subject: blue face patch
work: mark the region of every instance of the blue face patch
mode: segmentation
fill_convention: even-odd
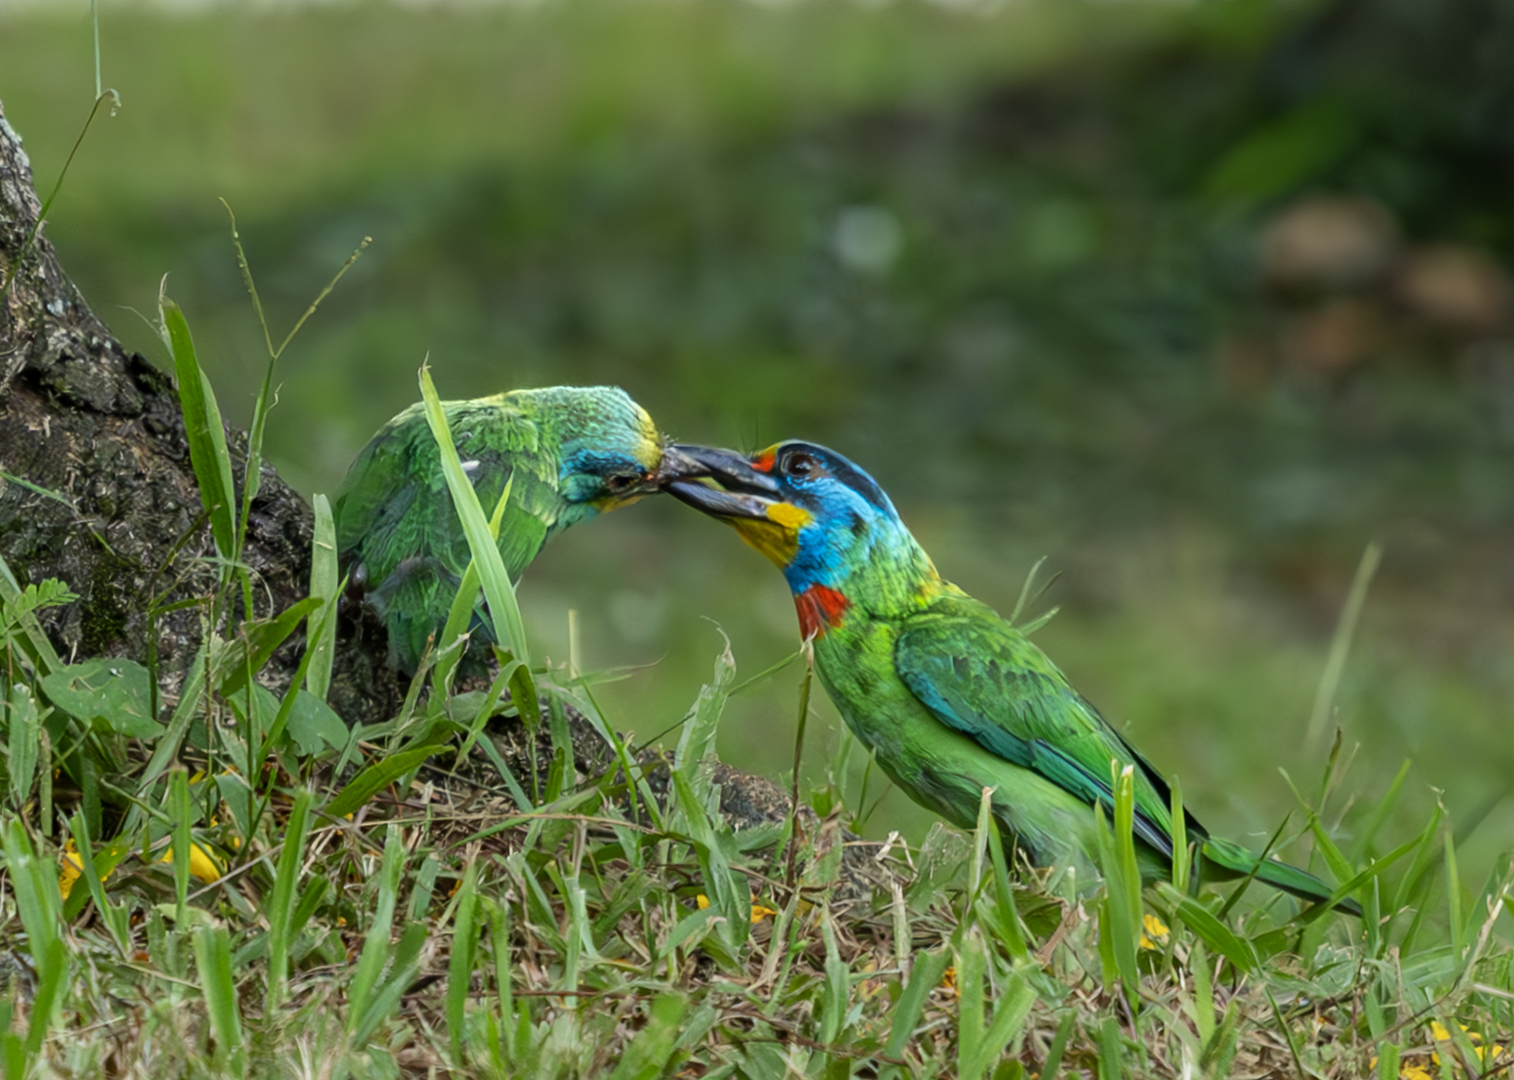
[[[560,464],[559,479],[561,494],[569,503],[580,503],[592,501],[607,494],[605,480],[611,476],[638,477],[647,469],[628,454],[585,449],[573,452]]]
[[[782,475],[779,465],[779,482],[792,493],[792,501],[813,515],[814,521],[798,530],[796,554],[783,570],[792,590],[799,594],[815,584],[836,588],[856,566],[889,555],[896,545],[913,543],[892,505],[875,482],[862,471],[831,452],[805,446],[804,452],[811,454],[821,466],[821,471],[804,477]]]

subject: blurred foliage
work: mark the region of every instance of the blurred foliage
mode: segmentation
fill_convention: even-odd
[[[1052,553],[1063,613],[1040,637],[1081,687],[1183,786],[1217,832],[1267,828],[1290,803],[1274,763],[1314,776],[1322,766],[1298,747],[1333,621],[1362,546],[1384,540],[1387,558],[1342,695],[1341,723],[1364,744],[1362,790],[1379,791],[1405,754],[1416,756],[1420,819],[1434,783],[1469,821],[1506,791],[1514,581],[1507,554],[1514,511],[1514,347],[1511,324],[1514,8],[1502,0],[1299,0],[965,5],[554,0],[541,6],[222,8],[184,17],[106,6],[103,72],[126,106],[89,136],[49,230],[71,272],[128,343],[153,356],[153,335],[113,305],[147,307],[168,270],[229,416],[245,425],[263,365],[216,195],[233,204],[276,331],[364,234],[376,241],[281,365],[282,400],[268,422],[267,455],[306,491],[329,491],[372,430],[415,397],[414,372],[429,351],[444,397],[556,382],[619,382],[676,436],[751,447],[797,433],[841,448],[880,478],[949,577],[1005,608],[1035,556]],[[699,613],[728,622],[744,669],[756,672],[792,648],[793,620],[777,576],[708,523],[656,502],[562,538],[526,578],[527,617],[559,660],[569,647],[563,608],[581,608],[586,664],[665,661],[661,673],[604,688],[618,721],[650,735],[677,719],[708,649]],[[44,180],[55,174],[87,110],[92,74],[86,4],[0,14],[0,96]],[[731,760],[783,770],[793,684],[787,673],[732,704]],[[871,827],[918,820],[895,794]],[[1506,836],[1514,810],[1482,828]]]

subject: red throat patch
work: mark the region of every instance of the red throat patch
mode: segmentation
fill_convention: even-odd
[[[846,596],[841,592],[817,583],[794,597],[799,620],[802,638],[808,640],[824,634],[827,629],[839,626],[851,605]]]

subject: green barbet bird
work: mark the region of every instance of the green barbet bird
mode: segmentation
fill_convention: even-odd
[[[647,413],[622,390],[612,387],[556,387],[514,391],[475,400],[444,402],[442,406],[464,468],[487,515],[493,511],[508,481],[511,490],[499,529],[498,546],[511,579],[516,580],[553,535],[575,523],[635,501],[674,477],[699,474],[696,463],[666,445]],[[471,554],[440,465],[439,452],[420,402],[385,423],[351,466],[333,504],[338,550],[352,587],[388,626],[390,665],[411,674],[445,623]],[[474,640],[486,639],[487,623],[473,619]]]
[[[852,732],[873,752],[880,767],[917,802],[964,829],[975,826],[984,788],[992,788],[992,811],[1001,829],[1039,865],[1074,865],[1085,876],[1095,868],[1097,806],[1113,821],[1113,769],[1133,768],[1135,849],[1146,882],[1170,876],[1173,850],[1170,788],[1162,776],[1077,693],[1039,647],[993,610],[943,579],[877,484],[846,458],[822,447],[793,440],[747,458],[729,451],[697,450],[726,490],[687,480],[672,481],[667,489],[683,501],[728,523],[782,570],[794,595],[802,636],[813,641],[815,670]],[[1309,901],[1331,898],[1331,886],[1301,869],[1257,856],[1233,842],[1214,838],[1185,810],[1186,836],[1198,846],[1198,870],[1209,881],[1249,875]],[[1360,915],[1357,904],[1341,899],[1336,907]]]

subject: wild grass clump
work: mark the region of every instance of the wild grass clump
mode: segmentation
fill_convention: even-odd
[[[143,761],[169,738],[180,700],[164,723],[132,711],[125,669],[79,672],[51,655],[32,614],[67,595],[56,585],[5,592],[8,782],[1,832],[11,993],[3,1010],[6,1075],[415,1076],[433,1069],[474,1076],[1488,1076],[1509,1063],[1510,949],[1493,934],[1511,881],[1505,867],[1471,902],[1454,883],[1454,853],[1440,821],[1380,858],[1364,836],[1353,859],[1310,816],[1309,831],[1370,916],[1359,923],[1277,896],[1249,905],[1164,884],[1143,892],[1131,871],[1128,784],[1120,787],[1102,864],[1108,886],[1080,897],[1066,882],[1014,866],[989,816],[987,799],[974,834],[938,828],[918,847],[866,845],[872,895],[858,895],[847,860],[860,850],[840,812],[736,830],[721,812],[710,748],[735,665],[727,651],[684,720],[676,753],[598,776],[573,777],[561,725],[549,724],[554,757],[543,789],[499,760],[500,782],[467,789],[424,764],[454,752],[475,722],[421,702],[407,715],[303,752],[287,727],[271,739],[281,702],[239,706],[249,684],[226,685],[237,665],[210,663],[195,700],[193,730],[150,783]],[[582,712],[613,739],[584,684],[555,669],[514,667],[538,697]],[[125,749],[120,771],[106,772],[103,750]],[[158,724],[129,743],[117,728]]]

